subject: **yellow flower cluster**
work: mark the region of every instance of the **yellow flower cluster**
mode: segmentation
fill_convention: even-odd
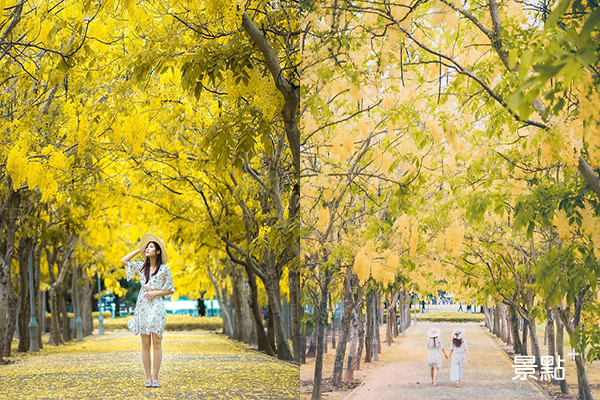
[[[361,284],[363,284],[368,280],[371,273],[372,258],[372,254],[369,250],[369,246],[365,246],[360,249],[356,255],[354,261],[353,268]]]
[[[583,209],[578,207],[577,209],[580,213],[582,217],[581,229],[585,235],[591,238],[594,246],[594,251],[596,258],[600,259],[600,218],[595,217],[592,207],[587,203]]]
[[[447,251],[451,253],[452,257],[456,258],[460,256],[460,252],[464,238],[465,226],[456,221],[448,227],[445,232],[445,247]]]
[[[35,188],[39,189],[42,196],[41,201],[46,202],[54,198],[58,190],[58,184],[56,181],[56,175],[53,170],[46,168],[41,162],[32,161],[27,164],[27,177],[28,185],[31,189]]]
[[[319,210],[317,217],[316,227],[319,232],[324,233],[329,225],[330,217],[330,213],[328,209],[327,208],[323,208]]]
[[[419,240],[419,227],[418,218],[415,216],[408,216],[407,214],[403,214],[394,222],[393,228],[401,237],[400,247],[408,247],[410,256],[413,257],[415,256],[417,251]]]
[[[125,145],[131,147],[134,154],[140,154],[142,149],[142,145],[148,133],[149,128],[146,120],[138,114],[125,118],[120,126],[116,123],[114,129],[114,140],[118,142],[122,139],[124,141]]]
[[[25,182],[27,175],[27,160],[26,149],[22,148],[20,144],[16,144],[10,151],[8,155],[7,163],[6,167],[9,174],[13,182],[13,188],[15,191]]]
[[[254,103],[262,110],[264,117],[267,121],[271,121],[277,114],[281,113],[285,102],[283,97],[273,81],[271,75],[261,76],[259,75],[258,71],[254,71],[250,84],[254,89]]]
[[[205,3],[206,11],[209,16],[218,17],[223,17],[223,26],[229,30],[236,30],[241,28],[242,20],[243,8],[241,3],[235,0],[206,0]]]
[[[584,138],[588,144],[589,154],[589,162],[591,166],[596,168],[600,167],[600,124],[596,123],[595,121],[591,121],[585,129],[584,134]]]
[[[569,223],[569,218],[564,210],[556,210],[554,214],[553,225],[556,227],[559,238],[565,242],[569,241],[571,237],[572,229],[571,225]]]
[[[331,142],[331,154],[333,159],[337,161],[342,161],[349,157],[354,149],[354,135],[349,135],[345,132],[341,130],[338,130],[336,135],[333,138]]]

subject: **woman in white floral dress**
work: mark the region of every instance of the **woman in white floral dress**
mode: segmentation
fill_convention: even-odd
[[[140,248],[122,258],[121,262],[126,266],[126,276],[129,281],[137,274],[140,279],[141,287],[135,309],[134,317],[128,321],[128,328],[137,335],[139,333],[142,339],[142,360],[146,377],[145,387],[159,387],[158,376],[162,360],[162,338],[166,323],[166,312],[162,297],[173,295],[174,291],[173,281],[170,269],[166,264],[168,258],[163,242],[153,234],[145,234],[140,241]],[[154,349],[154,370],[151,374],[151,366],[150,349],[152,345]],[[145,261],[130,261],[143,251],[145,255]]]

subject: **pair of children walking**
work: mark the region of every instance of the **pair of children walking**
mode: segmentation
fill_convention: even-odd
[[[456,387],[460,386],[463,375],[463,369],[465,357],[470,361],[466,342],[464,338],[466,333],[464,329],[455,329],[452,334],[452,340],[450,354],[447,355],[440,337],[441,331],[439,328],[432,328],[427,333],[429,338],[425,347],[430,350],[427,361],[428,365],[431,369],[431,378],[433,386],[437,386],[437,380],[439,368],[441,368],[442,362],[441,353],[443,352],[446,359],[452,357],[451,363],[450,376],[451,382],[456,382]]]

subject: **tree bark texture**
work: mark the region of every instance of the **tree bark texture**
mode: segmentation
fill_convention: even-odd
[[[349,334],[351,320],[354,307],[353,302],[353,283],[354,281],[351,268],[348,268],[344,282],[344,311],[341,319],[340,328],[340,333],[338,345],[336,352],[332,377],[332,386],[340,389],[342,382],[342,376],[347,342]]]
[[[313,382],[314,382],[311,400],[317,400],[321,399],[322,391],[323,350],[323,343],[327,340],[324,336],[327,316],[327,300],[329,289],[329,285],[332,278],[332,272],[330,268],[326,268],[324,272],[324,281],[321,290],[321,296],[318,310],[316,350],[315,370]]]
[[[565,359],[564,348],[564,327],[559,312],[558,307],[554,306],[553,309],[553,313],[556,318],[555,319],[557,327],[556,334],[556,348],[557,356],[561,358],[561,359]],[[560,386],[562,394],[569,395],[569,389],[565,375],[565,379],[559,381]]]
[[[366,328],[366,333],[364,343],[365,353],[365,357],[364,362],[367,363],[371,362],[372,358],[372,344],[374,331],[373,328],[373,309],[372,305],[373,303],[374,293],[375,292],[371,291],[366,294],[366,299],[365,303],[366,309],[366,318],[365,322]]]
[[[19,339],[18,352],[25,352],[29,351],[30,345],[30,336],[28,327],[31,316],[30,294],[29,275],[29,267],[28,262],[30,252],[32,249],[33,241],[24,235],[19,242],[19,254],[18,258],[19,264],[19,276],[20,280],[19,287],[19,312],[18,323]]]
[[[21,200],[21,190],[13,191],[12,184],[9,179],[9,192],[4,202],[0,206],[0,365],[3,361],[5,349],[5,338],[8,328],[7,314],[9,310],[9,290],[12,290],[12,283],[10,274],[13,257],[15,250],[15,235],[18,229],[17,219]]]

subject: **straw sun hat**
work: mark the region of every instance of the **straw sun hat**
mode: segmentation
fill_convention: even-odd
[[[436,327],[432,328],[428,331],[427,330],[427,335],[432,338],[435,337],[439,337],[441,333],[441,330],[438,328],[434,328]]]
[[[455,329],[452,334],[452,337],[455,338],[460,339],[464,339],[465,335],[466,335],[466,331],[463,329]]]
[[[140,241],[140,252],[143,256],[145,254],[145,250],[149,242],[156,242],[160,246],[161,252],[161,259],[163,264],[166,264],[168,260],[168,256],[165,247],[164,243],[155,235],[148,233],[143,235]]]

